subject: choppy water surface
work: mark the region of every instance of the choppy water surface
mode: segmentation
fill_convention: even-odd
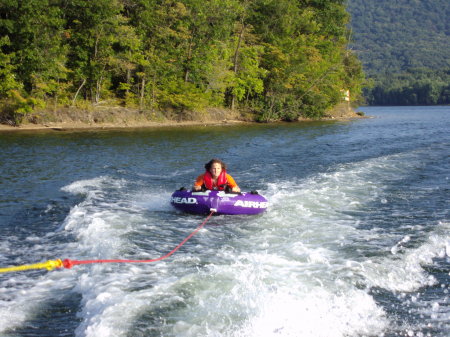
[[[374,118],[348,122],[319,122],[299,124],[199,127],[125,131],[29,133],[0,133],[0,267],[41,262],[55,258],[86,259],[150,259],[166,254],[203,221],[204,217],[181,214],[170,207],[169,198],[174,189],[190,185],[211,157],[220,157],[229,164],[229,171],[244,190],[256,189],[270,200],[269,212],[257,217],[231,216],[214,216],[204,228],[169,259],[154,264],[116,264],[88,265],[48,272],[44,270],[0,274],[0,336],[385,336],[450,336],[450,306],[449,302],[450,256],[449,182],[450,172],[450,107],[361,108]]]

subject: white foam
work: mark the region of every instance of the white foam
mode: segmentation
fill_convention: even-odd
[[[143,211],[147,212],[162,211],[170,211],[174,209],[170,204],[169,200],[170,200],[171,193],[161,190],[159,191],[153,191],[152,193],[146,192],[134,197],[133,206],[139,208]]]
[[[147,230],[147,235],[151,236],[151,231],[163,232],[164,224],[151,224],[151,218],[144,217],[154,211],[166,211],[170,207],[169,200],[170,194],[166,191],[143,191],[136,194],[131,194],[123,188],[127,182],[121,181],[117,182],[106,178],[100,178],[87,181],[76,182],[63,189],[71,193],[82,193],[86,194],[85,200],[71,209],[62,226],[63,230],[75,235],[77,248],[77,258],[98,259],[126,259],[127,251],[136,253],[133,259],[155,258],[160,256],[157,245],[153,251],[142,251],[134,244],[128,240],[128,235]],[[130,291],[139,281],[144,272],[150,280],[155,277],[146,271],[155,267],[147,265],[113,264],[100,264],[74,267],[73,272],[80,275],[74,289],[82,295],[82,308],[79,314],[83,321],[75,331],[77,336],[119,336],[126,335],[134,318],[139,315],[148,302],[148,291]],[[159,241],[155,243],[164,246],[163,242]],[[160,263],[157,268],[161,268],[165,263]]]
[[[83,294],[82,309],[78,316],[83,317],[83,321],[77,328],[75,332],[77,336],[119,336],[124,335],[132,323],[133,319],[145,306],[148,299],[145,291],[139,291],[131,293],[127,291],[127,284],[136,277],[128,268],[115,268],[114,274],[109,273],[105,273],[105,269],[99,266],[92,266],[89,272],[81,275],[75,290]]]
[[[373,260],[363,263],[362,268],[365,270],[361,271],[369,285],[381,287],[392,291],[411,292],[425,286],[433,286],[437,281],[432,277],[426,273],[423,267],[429,265],[433,265],[433,258],[443,258],[448,256],[448,248],[450,245],[450,223],[440,222],[435,227],[434,232],[428,236],[424,243],[417,248],[404,250],[402,255],[394,259],[393,257],[385,257],[375,261]]]
[[[330,293],[323,288],[319,287],[311,290],[308,294],[295,295],[287,289],[282,292],[278,291],[271,296],[266,298],[259,314],[246,323],[244,327],[237,335],[242,336],[290,336],[335,337],[354,335],[379,335],[388,325],[384,312],[379,308],[371,297],[364,292],[355,290],[339,295]]]
[[[415,239],[408,235],[361,228],[360,217],[356,216],[369,203],[389,204],[390,200],[387,189],[392,181],[401,181],[417,164],[414,153],[382,157],[358,163],[338,165],[333,172],[320,173],[299,181],[279,181],[260,192],[269,198],[271,207],[263,216],[239,220],[220,218],[214,221],[230,224],[236,221],[235,226],[209,227],[197,234],[196,238],[169,260],[150,265],[128,265],[112,264],[82,266],[45,276],[54,281],[59,274],[63,286],[29,280],[29,284],[17,289],[32,297],[7,295],[12,304],[0,302],[0,332],[19,325],[40,308],[53,291],[73,285],[75,291],[82,295],[81,309],[78,315],[82,320],[75,332],[77,336],[128,336],[133,330],[133,323],[148,312],[161,312],[163,324],[146,328],[163,335],[190,336],[323,336],[331,337],[382,335],[391,323],[369,292],[370,287],[380,287],[395,292],[413,291],[437,282],[424,271],[423,266],[432,263],[434,258],[450,256],[449,223],[438,223],[419,246],[413,244]],[[122,258],[134,253],[137,258],[153,258],[175,247],[181,240],[172,237],[176,231],[181,238],[190,233],[189,227],[177,227],[183,222],[193,224],[200,219],[196,217],[182,217],[175,223],[166,223],[152,213],[169,209],[169,191],[128,191],[126,181],[101,177],[75,182],[63,188],[66,192],[85,195],[84,200],[71,209],[60,229],[75,240],[62,248],[69,259]],[[358,254],[358,244],[367,249],[369,242],[381,239],[392,244],[378,248],[383,251],[369,258]],[[442,320],[447,314],[438,302],[429,306],[430,315]],[[35,237],[31,236],[27,239],[34,243]],[[0,292],[7,292],[5,284]]]
[[[30,278],[25,274],[18,274],[2,282],[2,287],[0,287],[0,332],[4,333],[17,327],[21,326],[23,322],[33,317],[33,315],[40,312],[42,307],[46,305],[46,303],[57,300],[60,295],[66,290],[71,288],[74,281],[68,272],[64,271],[43,274],[37,280]]]
[[[74,194],[83,194],[94,191],[98,191],[102,184],[103,184],[108,182],[112,180],[108,177],[104,176],[101,176],[96,178],[76,181],[60,189],[63,191]]]
[[[437,236],[431,235],[428,243],[413,251],[405,246],[411,241],[409,236],[397,238],[390,234],[397,244],[393,246],[394,255],[381,255],[370,260],[363,260],[343,254],[344,246],[379,238],[379,233],[360,229],[359,224],[347,211],[356,212],[370,202],[390,203],[385,191],[392,181],[403,179],[409,172],[411,160],[395,155],[365,161],[360,163],[340,165],[334,172],[318,174],[302,181],[277,182],[261,192],[269,197],[272,206],[253,230],[226,242],[229,248],[218,251],[215,263],[196,273],[189,272],[185,254],[164,265],[167,274],[148,274],[154,287],[145,291],[129,291],[129,287],[138,282],[140,276],[127,267],[90,266],[88,273],[82,275],[76,289],[83,295],[81,316],[83,321],[76,331],[78,336],[119,336],[127,334],[133,321],[143,312],[182,301],[185,305],[169,312],[178,319],[159,328],[162,334],[184,336],[330,336],[381,335],[390,323],[383,310],[366,290],[358,288],[356,284],[364,284],[368,287],[378,286],[395,291],[411,290],[435,282],[423,271],[422,264],[429,263],[445,246],[443,241],[436,242]],[[67,217],[65,229],[77,233],[80,249],[87,255],[114,255],[131,243],[120,238],[134,229],[132,224],[144,224],[146,220],[135,214],[125,226],[122,219],[131,215],[126,211],[118,211],[110,204],[106,209],[99,207],[99,200],[103,200],[103,193],[93,193]],[[130,202],[129,207],[151,211],[167,210],[166,193],[144,193]],[[94,190],[105,182],[94,182],[80,184]],[[180,275],[180,279],[164,277],[164,275]],[[213,258],[203,255],[200,260],[207,261]],[[164,228],[154,228],[162,236]],[[204,235],[214,235],[212,231],[205,230]],[[206,255],[211,250],[206,241]],[[180,297],[180,291],[190,295]],[[132,267],[139,271],[146,267]]]
[[[114,335],[115,330],[97,322],[108,321],[109,313],[118,305],[114,301],[120,302],[127,298],[126,293],[115,290],[118,284],[127,284],[121,269],[105,278],[105,266],[93,266],[83,267],[77,266],[70,270],[53,271],[42,275],[37,280],[23,273],[2,283],[0,290],[1,295],[0,304],[0,331],[4,332],[17,327],[30,318],[48,303],[57,300],[62,289],[69,289],[73,287],[82,294],[82,300],[85,305],[80,313],[83,321],[76,333],[81,336],[89,335],[93,331],[91,335],[96,336],[105,336]],[[72,235],[76,238],[75,242],[52,246],[57,255],[55,257],[75,259],[115,258],[120,257],[122,249],[129,248],[127,241],[121,238],[129,231],[134,229],[129,225],[141,221],[142,217],[134,210],[131,202],[126,199],[127,193],[120,193],[127,182],[120,180],[115,180],[104,176],[88,180],[78,181],[66,186],[61,190],[75,194],[84,194],[84,200],[72,208],[61,226],[59,230]],[[39,238],[30,235],[26,240],[30,242],[37,242],[33,249],[41,253],[46,250],[39,243]],[[92,270],[91,274],[86,278],[83,273],[83,269]],[[107,286],[102,286],[102,282],[108,282]],[[106,294],[112,294],[108,301]],[[117,317],[125,316],[118,312]]]

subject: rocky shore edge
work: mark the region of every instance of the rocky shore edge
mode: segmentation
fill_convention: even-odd
[[[181,116],[173,116],[169,113],[164,115],[156,113],[142,112],[137,110],[120,107],[95,107],[97,108],[88,110],[73,108],[66,108],[55,111],[43,111],[37,114],[30,120],[25,121],[19,126],[15,126],[0,124],[0,132],[5,131],[40,131],[44,130],[55,131],[83,131],[100,130],[149,128],[164,127],[170,127],[220,125],[232,125],[248,123],[257,123],[251,117],[240,112],[234,112],[224,109],[211,109],[202,113],[186,113]],[[297,122],[303,122],[333,120],[349,120],[353,119],[364,118],[364,114],[356,111],[348,105],[343,103],[337,106],[333,109],[325,113],[323,118],[317,119],[299,118]]]

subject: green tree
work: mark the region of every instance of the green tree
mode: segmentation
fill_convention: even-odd
[[[351,87],[356,90],[361,90],[357,83],[361,79],[361,75],[355,76],[359,69],[353,68],[354,75],[349,73],[351,67],[346,67],[344,61],[349,53],[346,49],[346,25],[348,16],[341,1],[302,1],[294,2],[285,0],[277,1],[264,0],[257,3],[254,10],[251,23],[255,28],[256,33],[264,44],[266,51],[261,65],[269,72],[264,83],[265,93],[262,119],[281,119],[294,120],[300,116],[311,117],[319,117],[327,109],[338,103],[342,98],[342,90]]]
[[[65,76],[67,70],[64,66],[66,50],[63,45],[63,21],[60,5],[57,1],[41,0],[20,1],[16,0],[4,0],[0,6],[0,14],[2,18],[0,22],[0,36],[7,36],[11,42],[7,49],[14,54],[12,62],[15,66],[15,73],[19,82],[23,83],[26,93],[44,99],[48,94],[53,95],[55,90],[55,83]]]
[[[11,90],[21,90],[22,85],[16,80],[14,72],[15,68],[13,64],[12,66],[11,59],[15,56],[11,53],[8,54],[2,51],[4,47],[8,47],[10,44],[8,36],[3,36],[0,40],[0,99],[8,97],[10,94]]]
[[[348,38],[347,26],[348,20],[344,1],[332,0],[123,0],[1,0],[0,5],[0,78],[4,80],[0,85],[0,99],[9,100],[22,115],[40,103],[52,103],[55,109],[60,105],[74,104],[79,100],[93,104],[108,100],[108,104],[122,104],[151,112],[152,116],[159,110],[172,118],[182,118],[210,107],[219,106],[254,112],[262,120],[280,119],[294,120],[302,116],[319,118],[326,110],[342,100],[342,91],[350,88],[353,98],[360,91],[364,80],[358,60],[347,48]],[[425,95],[433,101],[440,101],[439,87],[430,82],[430,90],[425,86],[418,87],[410,84],[418,101]]]
[[[102,95],[106,97],[110,95],[109,89],[111,80],[110,71],[113,66],[111,58],[114,54],[113,46],[117,39],[123,19],[120,14],[122,7],[121,3],[117,0],[98,0],[94,1],[86,0],[70,0],[65,8],[67,24],[67,33],[69,37],[69,42],[70,48],[68,65],[73,71],[70,78],[76,89],[73,101],[75,101],[79,93],[83,93],[84,98],[91,100],[94,103],[98,103]]]

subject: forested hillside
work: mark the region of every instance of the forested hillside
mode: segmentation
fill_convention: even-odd
[[[388,105],[450,104],[450,0],[348,0],[348,9],[352,17],[351,24],[352,30],[353,48],[363,63],[367,76],[373,79],[373,87],[366,90],[366,97],[369,104]]]
[[[38,107],[84,106],[102,103],[134,108],[144,112],[161,111],[176,118],[190,111],[201,111],[209,107],[222,107],[250,111],[262,120],[284,119],[293,120],[301,116],[320,117],[325,110],[342,101],[343,91],[349,89],[355,98],[360,93],[363,77],[360,62],[347,50],[349,18],[344,0],[118,0],[2,0],[0,4],[0,99],[2,103],[2,118],[19,123],[23,116],[30,114]]]

